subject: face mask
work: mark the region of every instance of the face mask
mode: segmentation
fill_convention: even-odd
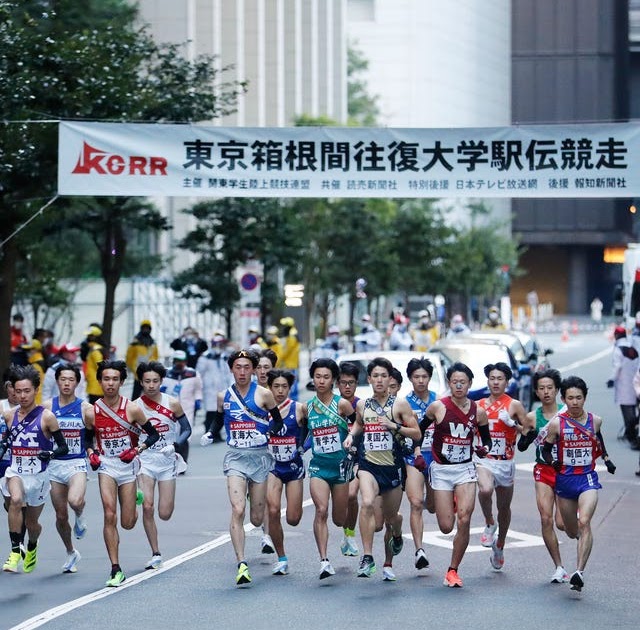
[[[22,322],[15,322],[14,324],[14,328],[18,330],[21,330],[23,326]]]

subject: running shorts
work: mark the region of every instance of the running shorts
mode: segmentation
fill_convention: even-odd
[[[556,481],[556,476],[557,474],[552,465],[536,463],[533,470],[534,481],[547,485],[553,489],[555,489]]]
[[[170,457],[159,452],[153,452],[144,450],[140,457],[141,466],[138,475],[143,474],[157,481],[165,481],[172,480],[177,478],[177,462],[176,453],[171,453]]]
[[[8,479],[15,477],[21,478],[23,492],[23,504],[27,506],[36,507],[44,504],[50,491],[49,472],[46,470],[36,474],[28,474],[22,475],[8,468],[4,477],[0,483],[2,494],[6,497],[10,497],[8,486]]]
[[[558,473],[556,476],[556,482],[555,491],[558,497],[568,499],[577,500],[580,494],[589,490],[596,490],[601,489],[597,473],[594,471],[582,474],[562,474]]]
[[[288,462],[276,461],[271,473],[279,479],[284,485],[290,481],[301,480],[305,478],[305,470],[304,463],[301,456],[297,455],[294,459]]]
[[[87,474],[87,462],[85,458],[73,458],[75,459],[57,460],[51,460],[48,465],[47,470],[48,470],[51,482],[56,482],[64,485],[68,485],[71,478],[77,474]]]
[[[477,483],[477,475],[475,466],[473,462],[469,462],[458,464],[440,464],[433,461],[429,468],[430,483],[433,490],[440,490],[453,491],[456,486],[468,483]]]
[[[321,459],[315,455],[311,460],[308,469],[310,478],[321,478],[331,486],[346,483],[345,479],[342,475],[340,469],[340,461],[334,458],[328,460],[327,458]]]
[[[272,455],[266,446],[258,448],[244,448],[242,449],[230,447],[224,457],[223,464],[223,471],[226,476],[238,476],[256,483],[262,483],[266,481],[269,473],[273,469],[274,460]]]
[[[387,492],[403,485],[403,479],[402,466],[389,466],[372,464],[363,458],[359,462],[358,476],[363,471],[370,473],[376,481],[379,489],[378,494],[381,495]]]
[[[100,466],[97,472],[108,476],[116,481],[117,487],[129,483],[135,482],[140,468],[140,457],[135,457],[133,461],[129,463],[124,463],[117,457],[108,457],[101,454],[101,461]]]
[[[487,458],[474,458],[475,467],[481,467],[491,472],[493,479],[494,487],[510,487],[514,485],[515,475],[515,462],[512,460],[498,460]]]

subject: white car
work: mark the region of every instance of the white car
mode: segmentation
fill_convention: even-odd
[[[413,389],[406,373],[407,365],[411,359],[424,357],[432,363],[434,368],[432,377],[429,384],[429,389],[435,392],[438,398],[447,392],[447,386],[444,367],[440,353],[426,352],[422,353],[406,351],[371,351],[360,353],[351,353],[340,355],[337,360],[338,364],[348,362],[357,364],[360,369],[359,377],[355,395],[360,398],[367,398],[372,396],[372,390],[367,380],[367,365],[376,357],[382,357],[390,361],[395,368],[399,370],[403,378],[399,396],[405,396]]]

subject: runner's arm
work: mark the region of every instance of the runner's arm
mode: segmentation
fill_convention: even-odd
[[[191,435],[192,433],[192,429],[187,417],[183,412],[180,416],[175,418],[175,421],[179,424],[180,428],[180,432],[176,440],[176,444],[181,445],[185,444]]]
[[[601,428],[601,419],[597,416],[595,420],[597,430],[596,432],[596,436],[600,444],[602,455],[601,455],[607,469],[610,474],[615,474],[616,467],[609,457],[600,428]]]
[[[147,420],[144,424],[140,425],[141,430],[145,432],[148,436],[142,444],[138,446],[138,452],[149,448],[159,440],[160,436],[152,422]],[[145,449],[141,448],[145,446]]]

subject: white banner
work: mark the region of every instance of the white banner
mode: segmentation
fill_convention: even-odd
[[[232,128],[170,124],[82,123],[62,122],[59,126],[59,155],[58,194],[65,195],[236,197],[564,197],[640,197],[640,123],[440,129],[295,127],[291,128]]]

